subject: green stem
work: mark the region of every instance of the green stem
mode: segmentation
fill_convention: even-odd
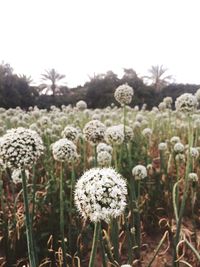
[[[23,194],[25,210],[25,214],[26,234],[27,240],[28,252],[30,264],[31,267],[37,267],[36,260],[34,245],[33,240],[32,230],[31,219],[29,211],[28,195],[27,191],[27,187],[25,170],[22,170],[21,175],[22,173],[22,178]]]
[[[119,263],[119,232],[118,223],[116,218],[114,218],[112,219],[111,232],[112,242],[114,249],[114,256],[115,260]]]
[[[100,223],[101,222],[96,222],[95,225],[94,233],[93,237],[93,241],[91,254],[89,263],[89,267],[94,267],[95,262],[95,258],[96,254],[98,241],[99,237]]]
[[[100,243],[102,258],[102,263],[103,267],[107,267],[107,263],[105,262],[107,261],[105,253],[105,249],[103,240],[102,235],[102,227],[100,224],[100,237],[99,235]]]
[[[62,246],[63,262],[63,267],[67,267],[66,256],[66,251],[64,235],[64,209],[63,192],[63,170],[62,161],[61,164],[60,169],[61,167],[60,174],[60,228],[61,238]]]

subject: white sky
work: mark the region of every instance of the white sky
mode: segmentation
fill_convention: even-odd
[[[177,82],[200,84],[200,0],[195,0],[0,0],[0,61],[9,62],[16,73],[31,75],[35,81],[40,81],[40,75],[46,69],[54,68],[60,73],[66,75],[67,85],[72,86],[82,84],[95,73],[104,73],[108,70],[112,70],[118,74],[122,73],[122,68],[132,68],[140,75],[144,75],[151,65],[162,64],[169,69],[169,74],[173,75]]]

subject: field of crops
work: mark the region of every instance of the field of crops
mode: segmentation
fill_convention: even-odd
[[[35,107],[26,112],[19,108],[6,110],[0,108],[0,223],[0,266],[63,267],[133,266],[152,267],[171,266],[176,267],[187,266],[200,267],[200,192],[199,187],[200,165],[200,114],[198,108],[200,90],[195,95],[183,94],[176,101],[174,110],[170,107],[174,104],[169,96],[158,106],[147,112],[144,105],[142,109],[129,107],[133,94],[133,89],[126,84],[116,88],[115,97],[120,106],[111,105],[104,109],[89,110],[85,102],[79,101],[75,107],[63,106],[59,109],[52,105],[51,110],[40,110]]]

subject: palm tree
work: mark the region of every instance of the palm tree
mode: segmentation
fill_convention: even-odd
[[[155,66],[151,66],[151,67],[148,71],[150,75],[146,76],[143,76],[144,79],[147,79],[148,83],[150,80],[150,83],[153,87],[154,85],[155,90],[158,91],[162,90],[162,88],[168,85],[172,80],[172,75],[166,75],[166,72],[169,70],[166,68],[162,66],[164,65],[153,65]]]
[[[55,69],[53,68],[54,69],[46,70],[46,73],[42,74],[41,74],[43,82],[44,81],[50,81],[51,84],[50,85],[45,83],[41,84],[40,87],[40,91],[41,91],[46,94],[49,94],[47,93],[52,92],[52,95],[55,96],[56,94],[60,94],[60,90],[58,85],[57,84],[61,79],[65,78],[65,75],[57,73]]]

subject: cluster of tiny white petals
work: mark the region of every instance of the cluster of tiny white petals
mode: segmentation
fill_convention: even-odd
[[[87,109],[87,103],[85,101],[81,100],[77,102],[76,105],[77,108],[82,111],[86,109]]]
[[[125,128],[125,130],[124,135],[125,133],[124,139],[127,143],[128,142],[132,140],[134,136],[133,129],[130,127],[126,125]],[[121,124],[118,126],[121,127],[121,130],[124,131],[124,126],[125,125]]]
[[[44,150],[44,148],[42,140],[39,135],[35,131],[21,127],[17,128],[8,130],[6,134],[0,138],[0,157],[3,163],[4,164],[8,167],[12,169],[22,169],[31,167],[38,159],[40,157]]]
[[[107,151],[102,151],[98,153],[97,156],[97,160],[98,166],[102,167],[106,167],[111,165],[112,158],[111,154]]]
[[[179,153],[175,156],[175,160],[178,162],[185,162],[186,159],[184,154],[180,153]]]
[[[185,148],[183,144],[179,142],[177,142],[174,146],[174,151],[177,153],[183,153],[184,152],[184,148]]]
[[[163,101],[166,105],[167,108],[171,108],[171,106],[173,102],[173,101],[172,97],[165,97],[163,100]]]
[[[185,93],[183,94],[177,98],[175,102],[175,106],[177,111],[190,112],[194,112],[192,111],[196,110],[198,103],[196,96],[193,95],[189,93]]]
[[[158,106],[158,107],[160,111],[164,111],[167,107],[167,106],[165,102],[161,102]]]
[[[197,174],[195,173],[189,173],[188,176],[189,180],[193,182],[198,182],[199,179]]]
[[[22,182],[22,170],[20,169],[17,169],[13,170],[13,171],[11,175],[11,177],[13,181],[13,183],[17,184]],[[25,170],[26,178],[30,177],[29,176],[29,171],[27,170]]]
[[[178,136],[174,136],[170,139],[170,143],[174,145],[175,145],[175,144],[180,142],[180,138]]]
[[[74,163],[78,158],[77,149],[75,144],[71,141],[66,138],[61,138],[63,139],[60,139],[54,143],[52,145],[52,151],[54,159],[57,161],[70,163]]]
[[[193,158],[198,158],[199,157],[199,153],[198,149],[194,147],[190,147],[190,156]]]
[[[106,132],[106,127],[103,123],[98,120],[90,120],[85,126],[83,130],[83,133],[86,140],[94,144],[96,144],[104,140],[105,130]]]
[[[121,104],[122,105],[130,104],[132,100],[133,94],[134,96],[134,91],[132,87],[131,88],[128,84],[124,84],[117,87],[117,89],[115,91],[114,96],[117,102]]]
[[[66,139],[70,140],[74,142],[77,142],[79,136],[79,132],[77,128],[76,130],[76,128],[71,126],[66,126],[68,127],[65,127],[61,134],[63,138],[68,138]]]
[[[163,142],[161,142],[160,144],[159,142],[158,149],[161,151],[166,151],[167,149],[167,143]]]
[[[149,128],[145,128],[144,130],[143,128],[142,135],[145,137],[150,138],[152,134],[152,130]]]
[[[118,125],[114,126],[112,126],[108,127],[105,133],[105,139],[108,144],[115,145],[121,145],[123,143],[124,139],[124,132],[123,132],[121,127]]]
[[[136,165],[132,170],[132,175],[134,176],[135,180],[141,180],[145,178],[146,176],[147,178],[147,170],[145,166],[141,165]]]
[[[113,218],[115,218],[123,214],[124,210],[126,206],[126,201],[127,189],[125,180],[121,176],[121,175],[111,168],[94,168],[85,172],[79,179],[75,187],[75,203],[77,208],[81,214],[85,219],[89,218],[93,222],[97,222],[102,220],[108,222]]]
[[[113,150],[112,146],[109,145],[105,143],[99,143],[97,146],[97,153],[99,153],[103,151],[107,151],[108,153],[112,154],[112,150]]]

